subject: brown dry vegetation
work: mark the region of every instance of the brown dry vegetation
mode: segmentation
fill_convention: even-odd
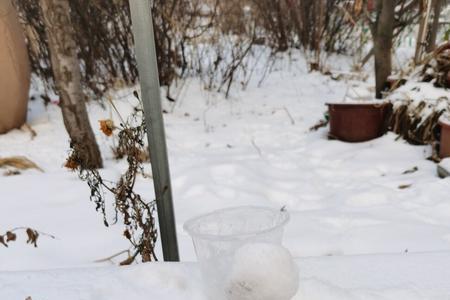
[[[311,50],[319,54],[320,50],[341,52],[347,49],[359,15],[354,13],[355,7],[351,4],[336,0],[232,0],[228,1],[208,0],[154,0],[152,8],[161,85],[169,86],[178,79],[200,72],[215,71],[208,68],[199,66],[194,55],[196,51],[200,51],[198,46],[207,44],[217,48],[225,36],[236,36],[240,44],[245,44],[235,54],[231,62],[224,59],[222,53],[218,50],[216,64],[225,64],[218,76],[223,78],[221,85],[227,85],[234,79],[232,74],[239,64],[243,63],[242,57],[249,54],[248,49],[257,44],[263,44],[271,48],[275,52],[295,48]],[[134,56],[129,8],[127,0],[70,0],[71,16],[78,46],[78,56],[81,62],[83,86],[90,92],[89,98],[101,98],[108,89],[135,84],[138,76]],[[38,2],[33,0],[15,1],[25,29],[33,72],[46,82],[48,88],[53,88],[54,84],[45,29]],[[228,40],[235,47],[236,40]],[[169,92],[167,97],[173,100]]]

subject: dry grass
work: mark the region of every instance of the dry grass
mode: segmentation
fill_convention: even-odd
[[[45,171],[32,161],[27,158],[23,156],[14,156],[10,157],[0,158],[0,168],[12,167],[18,170],[36,169],[42,172],[44,172]]]
[[[435,111],[427,116],[422,116],[421,113],[426,106],[425,102],[423,102],[415,108],[411,108],[408,104],[403,104],[395,109],[391,117],[390,124],[391,130],[406,139],[409,143],[420,145],[432,144],[436,140],[435,129],[438,124],[439,119],[444,112],[443,110]]]

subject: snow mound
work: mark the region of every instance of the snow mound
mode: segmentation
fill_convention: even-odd
[[[233,261],[230,275],[226,286],[227,300],[289,300],[295,295],[298,289],[299,279],[299,274],[297,266],[288,250],[282,246],[266,243],[252,243],[243,246],[236,251]]]
[[[450,171],[450,157],[448,158],[446,158],[442,160],[441,161],[439,164],[440,166],[446,170]]]
[[[433,83],[427,82],[418,82],[415,80],[410,80],[404,85],[394,91],[388,98],[393,104],[395,109],[402,105],[408,105],[411,112],[416,111],[422,118],[423,121],[432,114],[437,112],[444,111],[444,115],[447,115],[450,111],[450,98],[447,89],[434,87]]]

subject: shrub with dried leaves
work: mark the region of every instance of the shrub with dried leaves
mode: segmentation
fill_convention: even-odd
[[[72,148],[65,167],[78,171],[80,179],[87,183],[91,191],[90,200],[96,204],[96,210],[102,213],[104,225],[108,227],[111,223],[116,224],[121,219],[125,228],[123,234],[126,239],[131,243],[133,251],[129,258],[122,262],[121,265],[131,264],[139,254],[143,262],[157,260],[154,251],[157,235],[154,214],[156,208],[154,200],[147,201],[135,191],[135,183],[139,174],[144,175],[143,163],[147,160],[143,155],[146,151],[144,141],[146,130],[140,101],[132,114],[126,121],[122,121],[120,125],[116,127],[111,120],[100,120],[100,130],[107,136],[112,136],[116,129],[120,153],[127,161],[127,168],[116,182],[105,180],[98,170],[87,168],[79,163],[78,159],[79,155],[76,148]],[[114,197],[114,214],[112,223],[109,219],[106,211],[107,199],[105,192],[109,192]]]

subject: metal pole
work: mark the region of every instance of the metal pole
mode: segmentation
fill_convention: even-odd
[[[129,3],[131,11],[132,26],[135,44],[135,48],[141,87],[141,93],[144,110],[149,148],[156,199],[163,256],[165,261],[179,261],[175,221],[173,206],[171,186],[163,119],[162,115],[160,91],[154,35],[150,2],[149,0],[130,0]]]

